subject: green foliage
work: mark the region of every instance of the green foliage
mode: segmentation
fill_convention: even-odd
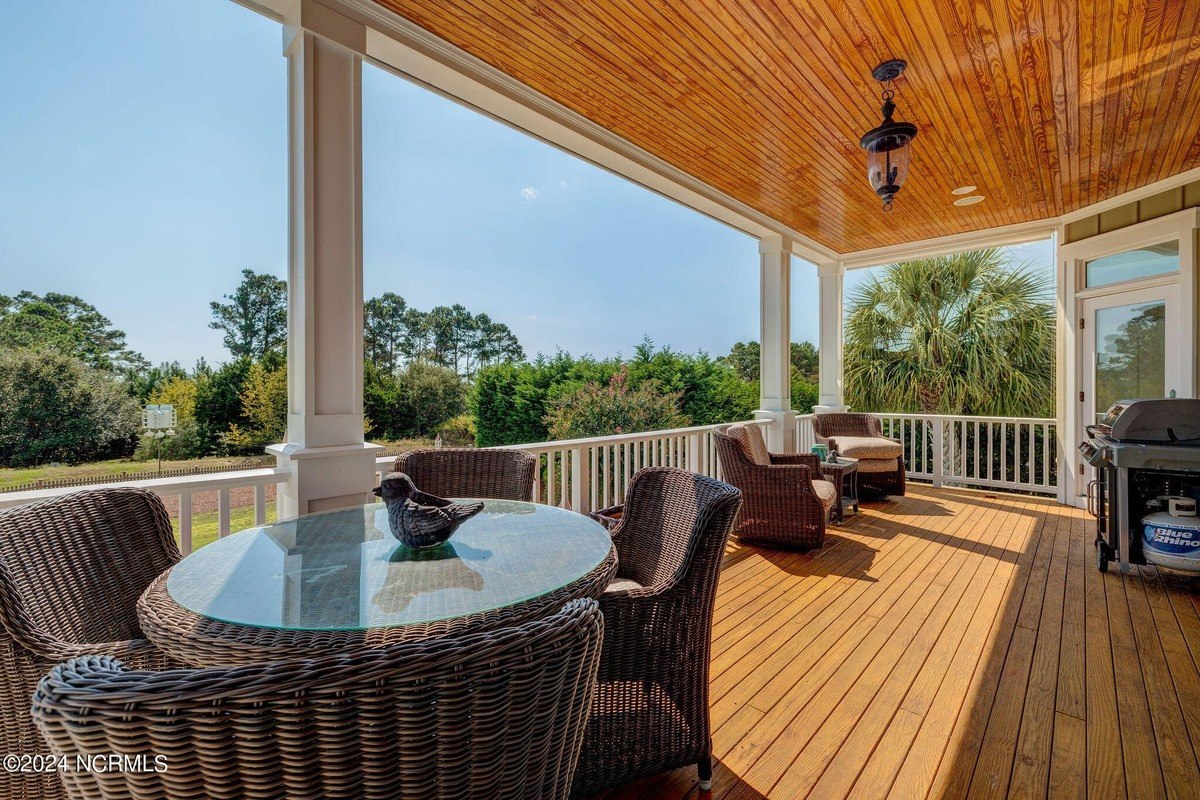
[[[248,423],[242,408],[241,395],[245,382],[253,362],[246,356],[226,363],[206,374],[202,373],[197,378],[196,408],[195,413],[200,443],[206,455],[219,451],[221,443],[220,437],[234,425],[245,427]]]
[[[1055,334],[1054,312],[1048,282],[1023,266],[1007,263],[999,250],[990,249],[888,265],[880,276],[857,288],[848,300],[845,344],[845,370],[846,400],[852,407],[879,411],[1010,416],[1048,416],[1053,414]]]
[[[242,279],[233,294],[225,295],[226,303],[210,302],[213,318],[208,327],[223,332],[223,343],[235,359],[245,357],[256,359],[283,352],[286,346],[287,332],[287,282],[268,274],[258,274],[249,269],[242,269]]]
[[[476,421],[478,446],[494,446],[547,440],[552,434],[545,419],[559,401],[575,394],[590,382],[604,387],[624,367],[628,368],[628,389],[635,390],[652,381],[659,391],[678,398],[676,412],[696,425],[726,422],[748,418],[758,403],[758,381],[745,381],[725,359],[713,359],[705,354],[681,354],[666,348],[658,350],[647,340],[636,348],[634,358],[626,363],[619,359],[599,360],[589,357],[576,358],[561,352],[550,358],[540,356],[532,363],[498,365],[485,368],[477,375],[471,399],[471,409]]]
[[[398,363],[403,350],[407,328],[406,315],[408,308],[406,301],[395,293],[387,292],[379,297],[370,299],[364,302],[364,356],[374,367],[389,370],[394,369]]]
[[[819,388],[818,383],[802,374],[793,366],[791,377],[791,408],[801,414],[811,413],[813,406],[817,404],[819,397]]]
[[[808,382],[815,383],[819,376],[819,351],[816,345],[808,341],[802,342],[792,342],[790,349],[790,360],[793,370]]]
[[[199,434],[199,427],[194,419],[179,422],[175,430],[175,435],[157,439],[146,436],[140,437],[134,456],[135,460],[144,461],[156,459],[160,453],[159,448],[161,444],[161,456],[163,460],[178,461],[200,458],[204,455],[204,447]]]
[[[0,351],[0,466],[29,466],[54,461],[76,463],[129,454],[140,424],[140,412],[137,404],[110,373],[97,369],[54,349],[35,350],[20,348]]]
[[[466,407],[467,388],[460,377],[451,369],[434,365],[415,363],[399,376],[401,390],[407,404],[410,435],[423,436],[434,431],[449,419],[463,413]]]
[[[65,355],[79,360],[92,367],[108,371],[135,371],[145,369],[147,365],[141,355],[126,348],[125,333],[112,327],[112,323],[93,306],[74,296],[52,292],[40,296],[28,291],[22,291],[15,297],[0,296],[0,348],[53,349]]]
[[[758,381],[760,373],[761,345],[755,341],[738,342],[733,345],[729,354],[719,359],[733,368],[742,379],[749,381]],[[790,359],[793,370],[793,376],[798,375],[809,383],[816,383],[819,373],[819,351],[812,342],[791,342]]]
[[[414,363],[401,373],[395,374],[378,369],[368,361],[364,369],[364,408],[368,423],[368,436],[392,440],[432,435],[449,420],[463,413],[466,407],[467,387],[460,377],[450,369],[430,364]]]
[[[160,444],[162,458],[170,460],[181,460],[197,458],[206,454],[195,415],[199,383],[194,379],[178,375],[162,383],[146,397],[144,403],[167,404],[174,406],[177,420],[175,435],[158,440],[143,436],[139,442],[135,457],[144,460],[158,458]]]
[[[474,418],[469,414],[464,413],[449,419],[436,430],[436,434],[441,437],[445,446],[465,446],[474,444],[476,436],[476,429]]]
[[[252,364],[246,374],[239,396],[244,424],[233,422],[219,438],[229,454],[248,454],[261,452],[267,445],[281,441],[286,437],[288,400],[286,367],[272,367],[261,361]]]
[[[189,378],[187,371],[178,361],[173,362],[163,362],[158,365],[141,370],[137,370],[129,375],[127,381],[129,393],[143,404],[159,402],[172,402],[168,400],[159,401],[151,399],[162,387],[176,380]]]
[[[613,375],[606,385],[590,382],[555,401],[545,419],[551,438],[556,439],[569,439],[685,427],[691,423],[678,409],[682,398],[682,392],[664,392],[656,379],[643,380],[635,389],[630,387],[630,371],[626,365]]]

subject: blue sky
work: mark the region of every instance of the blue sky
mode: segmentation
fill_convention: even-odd
[[[100,4],[61,2],[0,4],[0,142],[0,293],[59,291],[83,296],[127,332],[130,345],[153,360],[225,359],[218,332],[208,329],[208,302],[233,288],[243,267],[286,275],[286,78],[279,25],[227,0],[122,0]],[[364,66],[364,278],[367,297],[393,290],[418,307],[457,303],[511,325],[529,353],[559,349],[603,355],[631,351],[644,335],[677,349],[722,354],[734,341],[758,338],[757,253],[754,239],[373,67]],[[793,272],[793,338],[816,340],[816,271],[799,262]],[[1050,265],[1048,245],[1019,248],[1018,256]],[[851,273],[848,288],[864,276]]]

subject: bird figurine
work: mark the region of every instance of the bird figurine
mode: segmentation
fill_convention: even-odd
[[[374,492],[386,505],[391,533],[405,546],[416,549],[435,547],[447,541],[461,524],[483,510],[484,502],[459,503],[420,491],[405,473],[393,472],[386,475]]]

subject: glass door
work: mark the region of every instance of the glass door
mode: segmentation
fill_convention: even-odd
[[[1180,360],[1180,345],[1183,334],[1178,304],[1179,290],[1176,284],[1115,293],[1082,301],[1082,407],[1081,421],[1085,426],[1099,420],[1110,405],[1119,400],[1162,397],[1181,387]]]

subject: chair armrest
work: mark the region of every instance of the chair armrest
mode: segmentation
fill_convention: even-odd
[[[78,643],[61,641],[43,633],[35,642],[24,638],[21,643],[36,655],[47,660],[60,662],[79,657],[93,655],[108,655],[120,660],[132,669],[144,668],[144,665],[160,665],[166,663],[168,656],[146,639],[138,639],[93,643]]]
[[[770,456],[773,466],[777,465],[782,466],[805,466],[815,474],[819,468],[820,458],[815,454],[809,453],[787,454],[780,454],[772,453]]]

